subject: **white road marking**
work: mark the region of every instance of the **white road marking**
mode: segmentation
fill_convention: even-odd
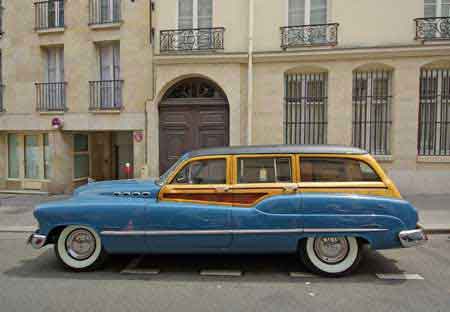
[[[243,275],[242,271],[234,270],[201,270],[200,273],[200,275],[207,276],[229,276],[238,277]]]
[[[410,274],[403,273],[399,274],[376,274],[376,275],[379,279],[390,280],[424,280],[424,279],[421,275],[417,274]]]
[[[290,272],[289,275],[290,277],[297,278],[313,278],[317,276],[315,275],[310,273],[296,272]]]
[[[160,270],[155,268],[143,269],[138,269],[138,267],[143,258],[143,255],[139,257],[134,259],[119,273],[124,274],[133,274],[140,275],[138,274],[145,275],[143,274],[150,275],[155,275],[160,273]]]

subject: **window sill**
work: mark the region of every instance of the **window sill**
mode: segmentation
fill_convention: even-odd
[[[105,109],[103,110],[90,110],[90,113],[95,114],[120,114],[122,110],[120,109]]]
[[[417,162],[422,163],[450,163],[450,156],[418,156],[417,158]]]
[[[111,29],[117,29],[121,27],[122,23],[122,21],[118,22],[116,22],[100,24],[91,24],[89,25],[90,29],[94,30]]]
[[[42,115],[62,115],[66,112],[63,110],[59,111],[39,111],[39,114]]]
[[[58,27],[54,28],[42,29],[37,29],[36,31],[38,35],[52,34],[57,33],[63,33],[65,31],[65,27]]]
[[[379,162],[392,162],[394,160],[392,156],[393,155],[373,155],[374,158]]]

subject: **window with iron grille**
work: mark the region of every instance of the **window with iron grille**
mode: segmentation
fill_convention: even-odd
[[[421,69],[420,86],[419,126],[418,141],[418,154],[422,156],[450,156],[450,69]]]
[[[356,71],[353,75],[353,120],[352,145],[365,149],[373,154],[382,155],[390,155],[390,135],[391,127],[392,85],[392,72],[384,70],[378,70],[374,71]]]
[[[285,99],[284,120],[285,144],[325,144],[327,140],[327,82],[328,78],[327,73],[298,73],[294,74],[285,74]]]

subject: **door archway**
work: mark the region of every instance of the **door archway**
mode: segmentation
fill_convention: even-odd
[[[213,82],[209,80],[201,78],[191,78],[180,81],[170,88],[165,94],[159,106],[159,167],[160,173],[165,172],[183,153],[199,148],[229,146],[229,104],[226,96],[220,87]]]

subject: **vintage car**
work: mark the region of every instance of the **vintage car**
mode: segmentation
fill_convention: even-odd
[[[351,272],[360,264],[363,245],[368,244],[373,250],[417,246],[428,240],[419,224],[417,210],[400,196],[399,191],[370,154],[363,150],[349,147],[320,145],[229,147],[198,150],[185,154],[158,180],[131,180],[91,183],[76,189],[72,198],[65,201],[45,203],[36,207],[34,214],[40,227],[28,240],[36,249],[53,243],[57,258],[68,268],[77,271],[89,270],[97,267],[104,261],[107,254],[222,253],[297,253],[306,267],[313,271],[326,276],[340,276]]]

